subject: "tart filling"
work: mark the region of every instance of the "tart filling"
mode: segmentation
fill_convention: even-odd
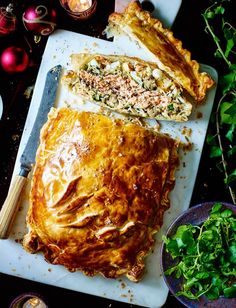
[[[106,107],[121,113],[162,120],[187,121],[192,109],[192,105],[187,100],[183,94],[183,90],[178,85],[153,63],[146,62],[140,59],[123,56],[108,56],[96,54],[78,54],[72,56],[72,61],[73,71],[69,71],[63,80],[75,94],[79,94],[87,99],[96,103],[103,107]]]

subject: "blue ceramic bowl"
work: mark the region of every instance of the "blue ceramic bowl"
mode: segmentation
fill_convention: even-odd
[[[172,275],[168,276],[165,276],[164,272],[173,265],[175,261],[174,262],[172,258],[165,248],[165,244],[162,242],[161,251],[161,268],[162,274],[167,285],[171,293],[184,305],[189,308],[202,308],[200,307],[209,308],[231,308],[236,307],[236,298],[226,298],[222,296],[215,300],[209,300],[206,296],[202,296],[197,300],[191,300],[183,296],[176,296],[175,294],[182,289],[181,288],[182,280],[176,278]],[[212,207],[216,202],[207,202],[192,207],[178,216],[172,223],[168,229],[166,235],[168,237],[174,235],[178,227],[185,224],[200,225],[209,217],[209,213]],[[219,202],[226,208],[231,209],[236,215],[236,205],[231,204],[223,202]]]

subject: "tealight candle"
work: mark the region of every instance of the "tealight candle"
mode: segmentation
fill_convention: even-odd
[[[67,12],[69,15],[75,19],[81,20],[85,20],[89,18],[95,13],[97,5],[97,0],[60,0],[60,2],[62,6]]]
[[[43,301],[44,300],[37,295],[38,294],[32,293],[25,293],[18,296],[18,297],[14,299],[15,300],[11,303],[10,308],[20,308],[18,307],[25,308],[48,308],[47,304]]]
[[[92,5],[92,0],[68,0],[68,5],[69,9],[73,12],[82,12],[88,10]]]

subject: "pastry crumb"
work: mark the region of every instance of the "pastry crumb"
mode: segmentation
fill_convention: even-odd
[[[182,147],[183,151],[192,151],[193,147],[193,143],[192,142],[188,142],[186,143],[182,143]]]
[[[203,116],[202,112],[197,112],[197,116],[196,114],[197,119],[201,119]]]
[[[192,135],[192,129],[185,126],[184,126],[181,132],[182,134],[183,135],[187,137],[191,137]]]

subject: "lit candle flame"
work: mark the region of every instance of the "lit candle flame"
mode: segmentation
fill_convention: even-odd
[[[68,0],[68,5],[71,11],[76,12],[82,12],[90,8],[92,4],[92,0]]]
[[[31,298],[24,303],[22,307],[23,308],[47,308],[47,305],[40,299],[36,297],[32,297],[34,298]],[[17,306],[18,308],[18,305]]]

